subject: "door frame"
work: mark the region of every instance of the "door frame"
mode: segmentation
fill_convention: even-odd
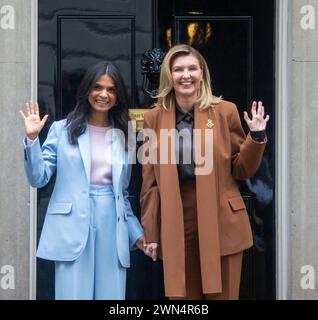
[[[280,300],[284,300],[288,299],[290,272],[288,265],[289,249],[289,230],[288,205],[287,170],[288,160],[287,137],[287,126],[289,98],[289,77],[288,58],[289,46],[288,42],[289,20],[289,9],[290,5],[287,0],[276,0],[276,29],[275,33],[276,37],[276,63],[275,67],[276,81],[275,85],[276,89],[276,105],[280,108],[275,108],[276,128],[276,147],[275,152],[276,180],[276,189],[277,195],[275,198],[276,222],[276,298]],[[29,258],[29,300],[36,300],[36,262],[37,230],[37,189],[30,187],[30,211]],[[31,90],[30,94],[31,100],[37,100],[38,70],[38,0],[31,0]]]

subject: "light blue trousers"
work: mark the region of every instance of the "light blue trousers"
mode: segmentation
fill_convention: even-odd
[[[90,185],[90,225],[88,238],[86,246],[79,258],[74,261],[68,262],[55,262],[55,300],[69,300],[73,299],[86,300],[125,300],[126,268],[121,267],[118,257],[116,245],[116,211],[114,194],[112,185]]]

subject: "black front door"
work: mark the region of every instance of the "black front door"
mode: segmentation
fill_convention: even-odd
[[[165,51],[174,43],[188,43],[200,50],[207,60],[211,71],[214,93],[237,104],[241,114],[250,104],[253,99],[262,100],[272,120],[268,132],[269,143],[260,169],[255,177],[240,186],[247,204],[254,233],[255,246],[246,253],[244,261],[241,296],[242,299],[263,299],[275,297],[275,219],[273,192],[275,179],[274,156],[274,50],[275,12],[274,1],[232,0],[224,1],[192,0],[65,0],[61,1],[39,0],[39,79],[38,88],[41,113],[49,113],[51,121],[63,119],[73,107],[77,87],[86,68],[99,60],[111,60],[118,66],[124,77],[130,97],[131,108],[149,108],[153,101],[143,93],[142,86],[141,59],[144,52],[152,48],[157,47]],[[140,252],[132,252],[132,266],[128,273],[127,286],[127,299],[163,299],[162,263],[154,263]],[[54,297],[54,267],[52,263],[38,259],[37,267],[37,299],[50,299]],[[138,217],[140,213],[139,196],[141,181],[141,167],[135,164],[130,189],[132,206]],[[54,181],[47,186],[38,190],[38,237],[40,234],[46,209]],[[45,140],[47,129],[41,134],[41,140]]]

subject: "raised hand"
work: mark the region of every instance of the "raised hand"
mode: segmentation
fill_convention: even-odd
[[[264,108],[261,101],[258,102],[258,107],[256,110],[257,105],[257,101],[253,101],[251,109],[252,119],[250,119],[247,113],[248,112],[244,112],[244,119],[248,126],[251,132],[252,131],[261,131],[266,129],[266,125],[269,119],[269,115],[268,115],[264,118],[265,113]]]
[[[47,120],[48,116],[47,114],[41,119],[43,120],[40,119],[38,102],[26,102],[27,116],[20,110],[19,112],[22,117],[24,121],[25,127],[25,132],[27,137],[31,140],[35,140],[41,131],[45,124]]]

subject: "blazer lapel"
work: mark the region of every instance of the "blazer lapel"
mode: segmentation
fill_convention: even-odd
[[[165,277],[168,277],[172,275],[173,278],[180,287],[178,289],[185,294],[185,274],[183,270],[185,270],[185,251],[184,232],[183,209],[178,176],[177,166],[175,163],[171,163],[171,158],[175,161],[175,149],[171,148],[171,144],[163,145],[165,141],[160,141],[159,145],[159,149],[168,150],[168,164],[161,163],[163,159],[160,159],[159,171],[160,181],[161,211],[161,217],[163,233],[169,234],[169,238],[162,237],[162,248],[169,248],[172,242],[178,244],[178,257],[177,262],[175,254],[172,250],[166,249],[162,251],[163,259],[165,261],[170,261],[174,267],[172,273],[166,273],[169,271],[165,269]],[[173,105],[167,110],[162,110],[161,115],[162,113],[159,129],[176,129],[176,121],[175,106]],[[158,133],[158,139],[160,136],[160,130]],[[172,140],[176,140],[174,134]]]
[[[78,142],[79,148],[82,158],[88,183],[89,185],[90,183],[90,179],[91,159],[91,154],[89,136],[89,129],[87,126],[86,129],[84,133],[78,137]]]
[[[112,181],[115,192],[116,192],[117,194],[120,183],[120,179],[125,159],[124,141],[121,141],[123,137],[119,136],[119,134],[118,129],[114,129],[114,125],[113,124],[112,135],[112,156],[111,154],[112,160]]]
[[[213,167],[212,172],[208,174],[196,175],[197,210],[197,216],[199,233],[199,237],[201,261],[201,272],[203,287],[203,292],[222,292],[221,272],[220,251],[218,222],[219,204],[219,200],[218,179],[217,175],[218,169],[217,156],[217,152],[215,147],[218,142],[216,132],[218,128],[218,124],[215,115],[215,111],[213,107],[209,109],[200,111],[198,107],[195,110],[195,129],[201,129],[201,147],[205,146],[205,130],[213,130]],[[211,270],[215,276],[211,278]],[[204,254],[205,259],[202,258]]]
[[[168,164],[160,164],[160,177],[168,180],[171,182],[172,180],[179,191],[179,183],[178,178],[177,165],[175,164],[176,160],[175,148],[171,147],[175,145],[175,136],[173,135],[170,141],[172,143],[168,143],[162,139],[164,141],[160,141],[161,131],[158,136],[159,141],[158,141],[161,151],[168,152]],[[169,130],[176,129],[176,112],[174,104],[168,109],[162,111],[162,122],[160,128],[161,129]],[[160,163],[164,160],[160,158],[160,153],[158,156],[160,160]],[[162,143],[166,143],[168,145],[162,145]]]

